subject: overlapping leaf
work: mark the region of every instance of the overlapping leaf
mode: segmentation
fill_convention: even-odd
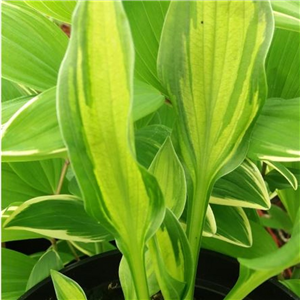
[[[47,89],[56,85],[58,71],[66,49],[68,41],[67,37],[60,28],[45,17],[25,5],[18,5],[18,2],[11,3],[5,0],[2,4],[2,20],[3,24],[2,31],[2,76],[7,79],[41,91]]]
[[[134,43],[136,56],[135,57],[135,73],[138,78],[148,83],[163,93],[164,90],[157,75],[157,58],[161,33],[163,26],[166,14],[167,13],[170,1],[124,1],[123,4],[129,21]]]
[[[254,163],[249,160],[245,160],[241,165],[232,172],[220,178],[216,183],[213,189],[212,194],[210,198],[210,203],[222,205],[226,205],[244,207],[254,208],[259,209],[268,209],[270,206],[270,198],[263,178],[259,170]]]
[[[263,64],[273,35],[273,18],[270,3],[251,1],[244,2],[228,1],[189,1],[185,2],[171,2],[163,30],[158,60],[158,74],[163,85],[168,91],[168,95],[178,114],[178,138],[180,149],[180,153],[193,184],[193,195],[189,195],[188,211],[188,236],[193,249],[193,254],[197,258],[205,212],[207,207],[212,186],[217,177],[229,172],[240,164],[245,154],[243,139],[251,127],[261,107],[266,96],[266,88]]]
[[[14,161],[35,160],[56,157],[62,157],[65,155],[66,149],[62,140],[57,120],[55,103],[56,99],[56,89],[52,88],[40,94],[29,101],[16,112],[3,127],[2,132],[2,161]]]
[[[100,241],[111,240],[112,236],[97,221],[89,216],[84,209],[83,202],[76,197],[68,195],[59,195],[55,196],[49,196],[39,197],[25,202],[17,208],[16,206],[14,211],[4,224],[4,227],[10,229],[21,229],[36,233],[53,238],[83,242],[96,242]]]
[[[63,268],[63,264],[57,252],[53,250],[49,250],[41,256],[41,257],[34,266],[31,272],[27,283],[26,290],[28,290],[50,275],[50,269],[59,270]]]

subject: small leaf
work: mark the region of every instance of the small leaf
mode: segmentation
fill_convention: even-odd
[[[81,300],[87,300],[87,299],[83,290],[75,281],[64,275],[54,270],[51,270],[51,277],[53,281],[55,292],[58,300],[68,300],[72,299]]]
[[[206,214],[203,231],[203,236],[210,237],[214,236],[216,234],[217,230],[217,226],[215,217],[212,209],[210,205],[208,205],[207,209]]]
[[[48,250],[50,251],[45,252],[38,261],[33,268],[31,272],[27,283],[26,290],[28,290],[47,277],[50,276],[50,269],[59,270],[63,268],[63,264],[57,252],[53,250]]]
[[[146,168],[149,168],[155,156],[168,136],[170,136],[171,132],[170,128],[162,125],[152,125],[143,128],[136,131],[135,138],[136,153],[138,162]]]
[[[48,196],[40,197],[24,202],[7,220],[4,224],[4,228],[19,229],[26,230],[44,235],[53,238],[83,242],[92,242],[103,241],[112,239],[111,235],[94,219],[89,216],[84,209],[83,202],[76,197],[68,195],[58,195],[54,196]]]
[[[187,194],[187,189],[185,177],[184,170],[179,160],[171,142],[170,138],[167,139],[155,157],[150,167],[149,166],[149,171],[155,176],[159,184],[165,200],[166,207],[170,209],[177,219],[182,215],[185,206]]]

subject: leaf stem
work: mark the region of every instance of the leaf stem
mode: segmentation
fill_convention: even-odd
[[[206,214],[207,209],[211,191],[211,185],[205,180],[199,180],[200,185],[196,183],[192,201],[189,204],[188,210],[187,227],[187,235],[189,242],[194,262],[194,266],[192,278],[192,283],[185,300],[194,300],[194,284],[196,279],[196,275],[198,263],[199,254],[201,245],[202,235]]]
[[[67,159],[64,164],[62,168],[62,169],[60,177],[55,194],[56,195],[60,194],[62,187],[63,183],[68,167],[70,163],[71,162]]]
[[[66,241],[68,246],[74,257],[76,261],[80,261],[80,259],[76,252],[76,251],[74,247],[70,241]]]
[[[132,245],[137,247],[133,247],[130,249],[128,257],[124,255],[128,263],[131,273],[133,281],[135,288],[136,295],[138,300],[146,300],[150,299],[149,293],[148,290],[147,278],[145,268],[145,264],[144,253],[138,253],[141,248],[134,245]]]

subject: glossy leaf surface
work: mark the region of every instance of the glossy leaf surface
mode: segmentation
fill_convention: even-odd
[[[3,102],[21,97],[27,95],[26,91],[20,87],[20,86],[13,82],[5,79],[3,78],[1,78],[1,102]],[[3,120],[2,123],[4,123]]]

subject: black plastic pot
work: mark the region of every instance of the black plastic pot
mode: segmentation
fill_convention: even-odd
[[[197,277],[195,293],[195,299],[200,300],[222,300],[235,283],[238,277],[238,271],[239,269],[237,261],[229,257],[213,252],[206,250],[202,250],[200,257],[199,267],[197,271]],[[106,288],[111,283],[110,287],[115,287],[118,280],[118,268],[121,256],[117,250],[110,252],[98,255],[73,264],[60,271],[64,274],[78,282],[88,295],[91,291],[101,283],[105,283]],[[297,296],[283,286],[274,279],[271,279],[260,286],[248,296],[245,300],[300,300]],[[47,278],[24,294],[19,300],[56,300],[54,289],[51,280]],[[107,296],[107,299],[115,299],[115,298]]]

